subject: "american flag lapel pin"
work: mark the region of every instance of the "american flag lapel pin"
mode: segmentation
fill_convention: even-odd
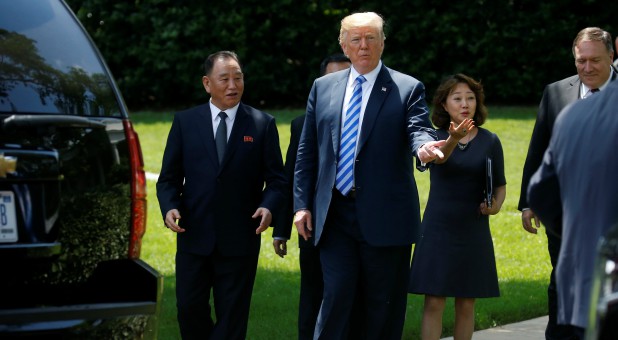
[[[252,143],[253,141],[253,137],[251,136],[244,136],[243,139],[244,142],[248,143]]]

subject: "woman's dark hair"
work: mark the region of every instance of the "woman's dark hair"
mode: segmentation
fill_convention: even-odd
[[[451,75],[445,78],[441,83],[435,93],[433,99],[433,111],[431,117],[432,122],[436,127],[448,130],[451,119],[448,112],[445,110],[444,106],[448,97],[456,86],[459,83],[467,84],[474,93],[476,98],[476,110],[473,119],[475,123],[475,126],[481,126],[485,121],[488,115],[487,109],[484,103],[484,93],[481,83],[466,75],[459,73],[460,74]]]

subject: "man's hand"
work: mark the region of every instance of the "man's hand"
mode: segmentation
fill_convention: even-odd
[[[179,211],[176,209],[170,209],[166,214],[165,221],[164,221],[167,228],[168,228],[174,232],[179,233],[185,232],[185,229],[182,228],[178,226],[177,222],[181,217]]]
[[[296,225],[298,233],[307,242],[312,236],[312,229],[313,231],[312,222],[312,216],[309,210],[303,209],[305,210],[300,210],[295,213],[294,218],[294,224]]]
[[[539,227],[540,229],[540,221],[539,219],[534,212],[531,209],[527,209],[522,211],[522,225],[524,229],[530,233],[537,234],[537,231]],[[532,223],[532,219],[534,219],[535,224],[533,227]]]
[[[272,221],[272,215],[269,209],[261,207],[260,206],[252,216],[252,218],[256,218],[261,217],[260,225],[259,226],[256,230],[256,234],[259,234],[266,230],[270,225]]]
[[[431,162],[437,158],[444,159],[444,154],[440,149],[446,142],[445,140],[436,141],[428,142],[422,145],[418,150],[417,155],[420,161],[426,164]]]
[[[274,251],[279,257],[284,258],[285,255],[287,255],[287,240],[274,239],[273,242]]]

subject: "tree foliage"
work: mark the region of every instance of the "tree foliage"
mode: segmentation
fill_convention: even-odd
[[[462,72],[482,81],[488,102],[510,104],[537,104],[545,84],[576,74],[571,50],[572,40],[580,29],[589,26],[601,27],[614,35],[618,34],[618,2],[554,0],[550,2],[526,0],[471,0],[458,2],[442,0],[427,2],[399,0],[384,1],[324,0],[275,0],[266,2],[257,0],[209,2],[182,0],[119,1],[99,0],[68,0],[71,6],[94,39],[115,76],[129,105],[132,109],[183,107],[203,102],[208,98],[201,84],[203,61],[207,55],[218,50],[234,50],[239,54],[244,69],[246,86],[243,101],[261,108],[304,107],[311,83],[318,75],[320,61],[327,55],[341,51],[337,41],[340,20],[349,13],[360,11],[376,11],[385,17],[387,38],[383,61],[387,66],[412,75],[424,82],[430,97],[441,79],[448,74]]]

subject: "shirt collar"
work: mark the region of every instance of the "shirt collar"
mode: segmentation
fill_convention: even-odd
[[[600,91],[603,91],[612,80],[613,79],[614,79],[615,74],[614,76],[615,71],[614,71],[613,67],[610,66],[610,73],[608,78],[606,82],[600,87],[599,88]],[[581,85],[582,85],[580,91],[581,98],[585,98],[588,93],[591,89],[588,87],[582,82]]]
[[[381,59],[376,68],[369,72],[369,73],[362,75],[365,77],[366,81],[367,84],[372,85],[374,84],[381,69],[382,65]],[[353,86],[356,79],[360,74],[355,69],[352,65],[350,74],[348,80],[348,86],[351,87]]]
[[[231,108],[224,110],[222,110],[217,107],[212,103],[212,98],[209,102],[211,113],[211,117],[214,122],[216,118],[217,118],[219,113],[223,111],[227,114],[228,118],[230,121],[234,121],[238,109],[240,104],[240,101],[238,104]]]

